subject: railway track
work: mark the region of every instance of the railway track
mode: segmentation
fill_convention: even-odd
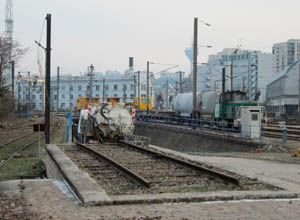
[[[264,128],[263,134],[265,137],[280,138],[282,139],[283,138],[283,134],[282,129],[279,125],[280,124],[276,124],[272,123],[274,124],[269,124],[265,127]],[[289,140],[293,140],[300,141],[300,126],[298,125],[288,125],[284,126],[287,128],[287,139]]]
[[[200,191],[231,190],[235,189],[240,190],[244,189],[250,186],[250,181],[244,185],[240,185],[240,177],[233,174],[224,172],[212,167],[203,165],[195,164],[151,150],[147,149],[124,142],[117,144],[89,145],[76,144],[80,150],[66,151],[66,153],[81,169],[89,173],[91,177],[95,179],[105,190],[110,195],[152,194],[181,192]]]
[[[14,158],[19,155],[24,151],[35,144],[39,141],[38,135],[39,134],[35,132],[31,132],[24,135],[21,135],[6,142],[0,145],[0,171],[6,165]],[[57,116],[56,118],[55,116],[56,122],[51,125],[54,127],[60,128],[60,120]],[[32,128],[32,124],[28,124],[30,125],[26,125],[26,127],[31,126]],[[18,130],[22,129],[25,126],[21,126]],[[42,135],[41,139],[43,139],[45,135]],[[53,133],[57,132],[52,129]],[[17,128],[12,128],[13,130]]]

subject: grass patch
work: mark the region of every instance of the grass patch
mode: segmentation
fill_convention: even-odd
[[[42,173],[44,169],[44,165],[42,161],[36,158],[19,158],[17,159],[12,159],[6,166],[1,169],[0,176],[0,181],[10,180],[24,178],[30,178],[38,176]]]

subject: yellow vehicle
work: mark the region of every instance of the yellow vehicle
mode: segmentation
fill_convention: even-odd
[[[97,98],[80,97],[79,97],[77,99],[76,110],[80,110],[87,109],[88,107],[88,105],[95,106],[99,105],[100,103],[100,98],[96,97]]]
[[[145,97],[137,97],[139,98],[135,98],[134,101],[134,105],[137,110],[142,111],[147,111],[147,98]],[[149,106],[149,111],[152,111],[153,107],[152,97],[149,97],[149,103],[148,108]]]

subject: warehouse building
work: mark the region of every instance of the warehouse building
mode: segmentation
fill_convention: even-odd
[[[277,78],[269,84],[267,86],[267,104],[268,112],[274,113],[277,117],[283,114],[295,114],[299,112],[299,105],[300,99],[299,94],[300,90],[299,88],[300,64],[300,60],[298,60],[281,72]]]

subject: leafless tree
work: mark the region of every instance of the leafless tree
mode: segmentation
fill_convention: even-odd
[[[8,69],[10,66],[10,60],[14,60],[16,64],[20,58],[25,54],[28,49],[29,48],[22,48],[19,44],[18,42],[12,42],[12,43],[7,39],[1,36],[0,37],[0,121],[2,120],[12,111],[14,107],[12,103],[14,103],[13,99],[12,94],[9,90],[7,85],[5,85],[4,80],[4,71]]]

